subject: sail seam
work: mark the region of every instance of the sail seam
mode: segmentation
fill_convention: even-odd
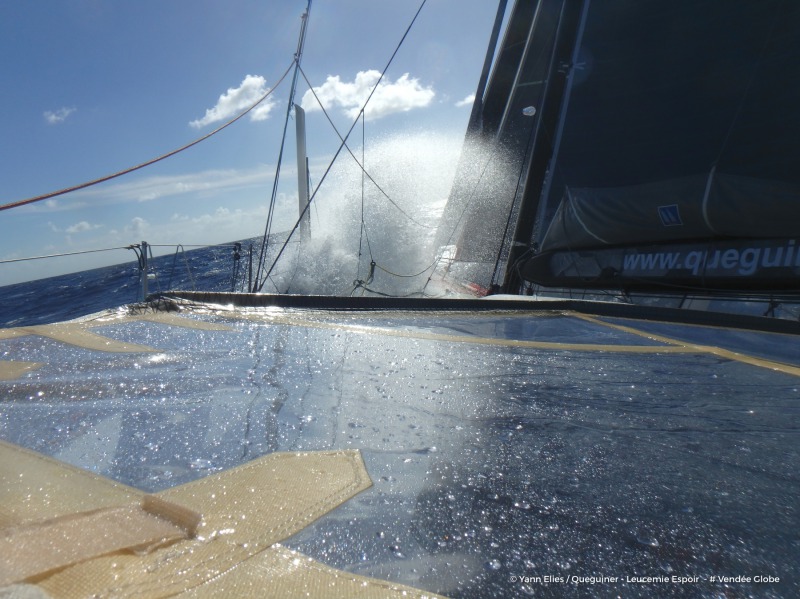
[[[587,234],[596,239],[602,243],[606,245],[610,245],[610,243],[597,235],[590,230],[581,217],[575,205],[569,188],[566,189],[567,200],[570,207],[578,223],[584,230]]]
[[[704,221],[708,228],[714,233],[719,235],[720,233],[713,226],[709,217],[708,206],[711,188],[716,170],[716,165],[715,163],[709,173],[702,202],[702,213]]]

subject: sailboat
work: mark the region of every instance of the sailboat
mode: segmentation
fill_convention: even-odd
[[[735,240],[717,218],[715,202],[751,194],[793,207],[792,182],[782,179],[774,156],[740,171],[731,167],[751,112],[763,65],[773,77],[788,67],[783,53],[799,12],[791,2],[520,0],[510,7],[501,2],[465,145],[462,171],[446,209],[438,241],[449,268],[437,285],[459,277],[468,293],[439,297],[326,297],[280,294],[167,291],[138,304],[56,324],[0,329],[0,586],[13,597],[287,597],[526,597],[743,595],[797,596],[800,573],[797,555],[800,345],[798,320],[682,309],[611,296],[612,301],[539,294],[529,297],[530,284],[611,290],[625,278],[603,270],[602,252],[709,252],[699,278],[709,281],[717,247],[722,267],[736,249],[739,269],[759,246],[758,268],[792,270],[797,251],[791,227],[772,238],[769,218],[753,226],[753,239]],[[667,83],[703,85],[699,73],[728,74],[742,64],[752,68],[718,93],[735,95],[731,109],[717,112],[713,139],[707,140],[700,115],[710,103],[697,98],[696,113],[651,123],[677,96],[661,95]],[[703,242],[671,232],[701,226],[689,218],[700,202],[721,238]],[[662,294],[674,284],[697,291],[694,277],[651,271],[639,278]],[[792,290],[774,269],[749,291]],[[759,95],[788,106],[797,84],[791,80],[784,96]],[[576,256],[602,265],[597,277],[584,269]],[[709,67],[685,73],[683,55]],[[689,155],[679,133],[699,138]],[[787,135],[775,149],[786,150],[800,138]],[[641,135],[660,160],[645,159]],[[669,229],[662,237],[641,232],[651,226]],[[731,273],[713,282],[730,292]]]

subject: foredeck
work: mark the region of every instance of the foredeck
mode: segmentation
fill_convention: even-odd
[[[0,438],[150,493],[171,488],[279,451],[360,450],[373,486],[285,541],[286,545],[335,568],[455,597],[564,596],[694,596],[705,595],[790,597],[800,592],[798,549],[800,478],[800,344],[797,335],[629,318],[534,305],[477,311],[358,310],[275,307],[246,308],[182,302],[180,312],[124,311],[104,313],[78,322],[0,331]],[[719,576],[750,576],[750,583],[724,584]],[[753,583],[755,575],[778,579]],[[659,578],[647,584],[636,577]]]

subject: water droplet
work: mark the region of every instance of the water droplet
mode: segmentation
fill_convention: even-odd
[[[636,538],[637,542],[645,546],[654,547],[659,547],[660,545],[659,541],[654,537],[644,535],[642,536],[637,536]]]
[[[197,458],[189,463],[189,467],[193,470],[207,470],[215,468],[214,464],[209,460]]]

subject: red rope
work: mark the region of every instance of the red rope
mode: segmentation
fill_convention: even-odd
[[[231,125],[252,111],[277,89],[289,72],[294,62],[292,62],[275,85],[254,104],[231,120],[207,134],[177,149],[135,166],[100,178],[45,194],[30,198],[0,205],[0,211],[11,209],[62,195],[114,179],[151,165],[177,154],[207,139]]]

